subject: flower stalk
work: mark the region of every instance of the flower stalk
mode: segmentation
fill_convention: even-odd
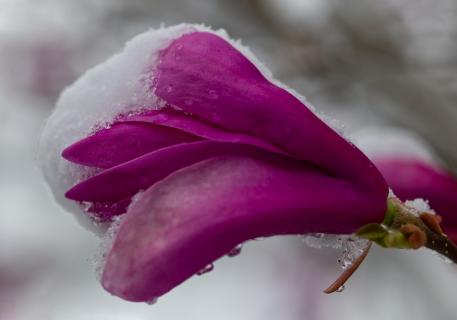
[[[371,240],[370,244],[366,247],[359,257],[323,292],[327,294],[340,291],[339,290],[361,265],[367,256],[373,241],[384,248],[411,249],[415,250],[424,247],[432,250],[447,258],[457,265],[457,246],[442,230],[440,225],[442,221],[441,216],[428,212],[420,212],[416,209],[409,206],[404,203],[396,197],[389,197],[386,215],[382,224],[371,223],[364,226],[356,232],[357,236]]]
[[[421,247],[426,247],[442,255],[457,264],[457,246],[442,230],[440,224],[442,220],[440,216],[427,212],[419,212],[415,209],[408,206],[403,203],[397,198],[390,198],[389,201],[393,206],[395,210],[395,216],[393,222],[388,228],[395,230],[400,230],[405,236],[409,240],[414,237],[414,233],[410,234],[411,226],[416,228],[415,234],[421,232],[425,239],[422,246],[415,248],[412,243],[414,240],[409,242],[412,249],[417,249]]]

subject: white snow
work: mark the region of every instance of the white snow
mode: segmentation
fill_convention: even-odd
[[[124,215],[114,217],[108,229],[104,234],[100,243],[97,251],[92,259],[92,263],[95,270],[96,277],[100,281],[104,267],[106,262],[107,254],[110,252],[112,247],[115,240],[115,237],[121,225],[122,220],[124,219],[125,215]]]
[[[410,207],[414,209],[419,213],[424,212],[435,214],[435,212],[430,206],[428,200],[427,200],[420,198],[415,198],[417,199],[405,201],[405,204]]]
[[[342,250],[342,252],[338,260],[339,265],[344,269],[346,269],[352,264],[355,259],[360,256],[368,245],[369,241],[365,239],[352,235],[340,235],[332,234],[316,233],[311,234],[306,234],[303,239],[306,245],[313,248],[330,248]]]

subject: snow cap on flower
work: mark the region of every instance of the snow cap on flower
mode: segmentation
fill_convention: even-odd
[[[311,232],[351,233],[364,224],[382,220],[386,207],[387,187],[383,178],[370,161],[355,147],[327,126],[307,107],[307,103],[274,80],[247,49],[230,40],[224,32],[194,25],[180,25],[175,27],[148,31],[129,42],[123,52],[91,70],[61,95],[55,111],[48,121],[41,142],[40,158],[46,177],[59,203],[81,215],[109,222],[117,214],[123,217],[104,266],[102,284],[109,291],[128,300],[146,301],[165,293],[241,243],[253,238],[278,234],[299,234]],[[81,202],[87,212],[80,213]]]

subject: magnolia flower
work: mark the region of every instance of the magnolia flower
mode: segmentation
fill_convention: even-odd
[[[284,234],[327,233],[352,234],[364,225],[382,221],[386,211],[388,191],[387,184],[375,166],[359,150],[324,123],[303,99],[274,80],[247,49],[228,39],[223,31],[216,32],[201,26],[181,25],[176,27],[147,32],[130,41],[123,52],[90,71],[63,93],[43,133],[40,155],[46,177],[59,202],[80,215],[80,207],[84,207],[85,215],[96,221],[107,221],[120,226],[112,229],[114,240],[108,251],[101,278],[102,285],[111,293],[132,301],[148,301],[164,294],[195,274],[212,269],[212,262],[248,240],[260,237]],[[406,235],[400,239],[396,233],[395,241],[376,240],[392,247],[405,247]],[[371,239],[370,232],[361,235]]]

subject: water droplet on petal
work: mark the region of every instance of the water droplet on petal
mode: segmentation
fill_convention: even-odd
[[[191,106],[193,103],[194,102],[190,99],[185,99],[184,102],[186,105]]]
[[[159,297],[153,297],[153,298],[147,301],[146,300],[146,304],[151,305],[155,304],[156,302],[157,304],[158,298]]]
[[[207,265],[204,268],[197,272],[197,275],[200,276],[212,271],[214,269],[214,265],[211,263]]]
[[[242,245],[240,245],[242,244],[238,245],[229,251],[227,255],[229,257],[234,257],[240,254],[242,249]]]
[[[339,287],[336,291],[336,292],[340,293],[344,291],[345,289],[345,285],[343,285]]]
[[[353,236],[341,235],[337,235],[318,233],[304,235],[303,241],[309,246],[313,248],[325,248],[327,247],[342,250],[341,256],[338,260],[338,264],[344,269],[350,267],[356,258],[361,255],[369,243],[368,240]]]
[[[208,96],[211,100],[215,100],[219,98],[219,94],[217,90],[208,90]]]
[[[171,93],[173,91],[173,87],[174,86],[171,85],[167,86],[166,91],[167,93]]]

